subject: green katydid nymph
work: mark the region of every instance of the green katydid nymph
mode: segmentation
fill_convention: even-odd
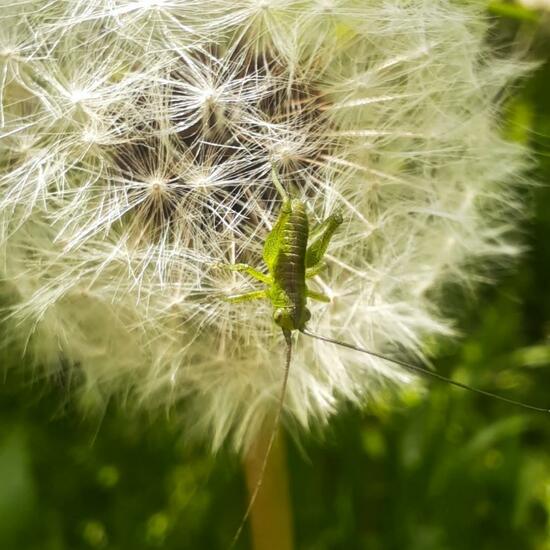
[[[310,290],[307,286],[306,280],[318,274],[323,268],[323,260],[332,236],[343,221],[342,215],[338,213],[333,214],[310,231],[309,222],[304,203],[296,198],[290,198],[284,189],[273,168],[272,172],[273,182],[282,199],[282,205],[277,219],[264,244],[263,257],[268,270],[267,275],[247,264],[231,264],[224,266],[228,269],[244,272],[266,285],[267,289],[226,297],[227,302],[240,302],[258,299],[269,299],[273,307],[273,321],[280,326],[288,343],[292,331],[296,330],[303,331],[311,316],[306,304],[307,298],[329,303],[331,299],[324,294]]]
[[[282,329],[287,348],[284,376],[273,428],[266,449],[256,486],[252,492],[244,517],[233,539],[231,548],[235,545],[254,504],[262,483],[270,452],[276,437],[282,413],[292,353],[292,332],[296,331],[313,338],[374,356],[394,363],[406,369],[426,375],[449,384],[518,406],[541,412],[550,413],[550,409],[530,405],[461,383],[419,366],[393,358],[344,342],[310,332],[306,327],[311,315],[307,307],[307,299],[330,303],[330,297],[307,288],[307,280],[319,274],[324,266],[324,257],[333,236],[343,221],[342,213],[336,212],[311,229],[304,202],[297,198],[290,197],[279,180],[276,170],[272,167],[272,181],[283,201],[276,222],[264,241],[263,256],[268,272],[264,273],[252,266],[243,263],[218,265],[223,268],[245,273],[265,285],[265,289],[227,296],[224,300],[235,303],[261,299],[269,299],[273,308],[273,321]]]

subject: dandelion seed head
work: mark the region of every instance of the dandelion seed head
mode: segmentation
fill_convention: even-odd
[[[498,118],[506,87],[525,72],[523,64],[493,56],[484,41],[488,25],[477,9],[444,2],[427,7],[423,2],[332,0],[228,0],[189,1],[155,0],[33,1],[5,6],[0,17],[0,268],[10,340],[34,361],[33,376],[65,377],[84,403],[104,403],[115,395],[140,408],[181,410],[183,421],[217,448],[230,438],[236,449],[247,445],[273,411],[282,379],[283,343],[267,301],[231,305],[222,298],[258,288],[246,275],[219,269],[219,263],[245,262],[261,269],[263,244],[282,204],[270,176],[274,164],[287,191],[303,200],[313,225],[339,207],[345,219],[327,254],[327,268],[311,281],[313,287],[331,297],[331,304],[309,303],[314,330],[387,353],[405,349],[410,356],[423,357],[425,338],[451,334],[452,322],[439,311],[447,284],[470,286],[487,275],[477,267],[518,254],[513,220],[523,209],[513,187],[527,164],[525,150],[500,136]],[[376,358],[365,357],[298,336],[285,403],[286,422],[305,429],[328,420],[344,401],[364,403],[377,398],[381,389],[415,383],[412,376]]]

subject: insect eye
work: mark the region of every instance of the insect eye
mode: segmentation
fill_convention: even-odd
[[[283,315],[283,310],[281,309],[276,309],[273,314],[273,318],[276,323],[278,324],[282,321]]]

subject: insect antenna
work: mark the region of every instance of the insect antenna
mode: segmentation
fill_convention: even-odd
[[[272,430],[270,436],[263,458],[257,482],[250,496],[249,501],[241,522],[232,540],[229,550],[232,550],[235,546],[249,517],[262,485],[270,453],[279,430],[288,380],[292,353],[292,342],[291,331],[283,329],[283,332],[286,343],[286,354],[284,375]]]
[[[324,336],[313,333],[306,329],[302,329],[301,332],[306,335],[313,338],[363,353],[391,362],[411,371],[414,371],[460,388],[498,400],[502,401],[515,406],[539,412],[550,413],[550,409],[531,405],[518,401],[456,381],[420,366],[387,356],[381,354],[355,345],[350,343],[343,342]]]

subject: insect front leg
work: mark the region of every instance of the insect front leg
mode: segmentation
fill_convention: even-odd
[[[331,299],[326,295],[320,292],[313,291],[308,289],[306,294],[308,298],[325,303],[330,303]]]
[[[314,228],[310,233],[306,255],[306,268],[314,268],[321,263],[331,240],[336,230],[341,224],[343,220],[342,215],[338,212],[331,215],[320,224]]]
[[[232,303],[235,303],[251,301],[259,299],[267,299],[267,294],[265,290],[260,291],[254,291],[246,293],[238,294],[231,295],[223,298],[224,301]]]
[[[236,264],[220,264],[219,267],[225,269],[232,271],[239,272],[243,272],[249,275],[255,279],[269,286],[272,282],[271,278],[267,275],[261,272],[249,265],[244,263],[238,263]]]

